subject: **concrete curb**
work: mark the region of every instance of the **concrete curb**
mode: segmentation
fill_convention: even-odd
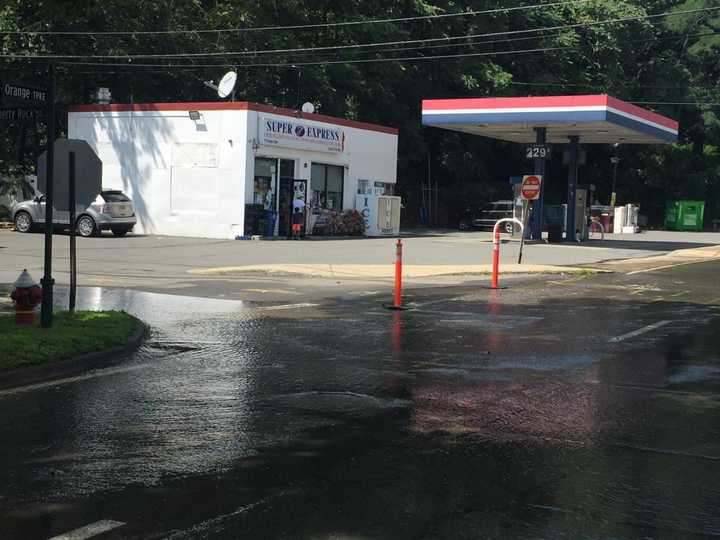
[[[394,267],[390,264],[381,265],[343,264],[269,264],[232,267],[202,268],[188,270],[189,274],[205,276],[233,276],[254,275],[277,276],[298,276],[335,279],[392,279],[394,275]],[[414,265],[403,265],[403,275],[404,279],[458,276],[483,276],[491,273],[491,265]],[[502,264],[501,274],[555,274],[600,273],[604,270],[592,268],[549,265],[530,265]]]
[[[640,270],[647,271],[678,265],[701,263],[720,259],[720,246],[714,245],[698,248],[689,248],[676,250],[660,255],[656,255],[640,258],[634,258],[606,261],[592,265],[593,267],[606,269],[619,272],[635,272]]]
[[[104,350],[87,353],[77,357],[53,361],[49,363],[35,366],[21,367],[8,371],[0,372],[0,389],[7,389],[76,375],[82,372],[94,369],[109,367],[117,364],[129,354],[137,350],[149,332],[149,326],[137,319],[137,326],[127,343]]]

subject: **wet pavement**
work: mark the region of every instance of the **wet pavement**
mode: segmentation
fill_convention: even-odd
[[[324,296],[325,283],[318,285],[317,274],[311,270],[303,279],[282,280],[266,274],[278,271],[277,265],[329,265],[339,267],[338,280],[357,285],[363,272],[341,270],[344,265],[385,265],[391,273],[396,253],[395,238],[305,241],[246,241],[134,235],[118,238],[106,234],[101,237],[77,239],[78,284],[84,286],[115,287],[188,296],[244,299],[261,299],[273,295],[289,297],[306,289],[314,289]],[[641,259],[664,254],[676,250],[720,245],[720,233],[646,231],[636,235],[608,235],[604,241],[594,238],[582,244],[566,243],[525,243],[523,259],[525,265],[588,266],[614,260]],[[403,255],[404,265],[427,267],[446,267],[443,272],[457,274],[442,281],[460,283],[478,276],[463,276],[468,267],[490,264],[492,259],[492,232],[478,232],[450,232],[405,238]],[[0,283],[12,283],[24,267],[38,280],[43,271],[43,235],[0,231]],[[58,284],[69,284],[69,237],[65,234],[56,234],[53,241],[53,276]],[[519,243],[515,240],[501,247],[501,265],[512,264],[518,260]],[[256,275],[221,276],[211,273],[222,268],[254,266]],[[364,288],[375,288],[380,281],[370,273]],[[411,278],[416,285],[422,282],[439,283],[438,277],[422,280]]]
[[[116,525],[96,538],[296,538],[319,539],[547,538],[700,538],[720,536],[720,338],[717,333],[720,295],[714,282],[720,263],[711,262],[634,275],[584,276],[515,280],[507,290],[491,291],[473,287],[437,287],[408,292],[409,311],[389,312],[376,294],[334,300],[262,303],[182,297],[118,289],[82,288],[80,308],[122,308],[146,320],[153,329],[147,344],[121,364],[74,378],[0,392],[0,538],[46,538],[110,519]]]

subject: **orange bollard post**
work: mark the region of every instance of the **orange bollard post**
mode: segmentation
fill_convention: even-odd
[[[492,282],[491,289],[498,289],[499,287],[498,283],[499,275],[499,265],[500,243],[500,233],[499,229],[496,224],[494,228],[493,246],[492,277]]]
[[[393,309],[402,309],[402,241],[398,238],[396,246],[395,280],[394,297]]]

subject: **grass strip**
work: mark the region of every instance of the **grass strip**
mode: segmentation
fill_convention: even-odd
[[[73,314],[66,312],[55,312],[53,320],[53,327],[45,330],[39,326],[39,321],[30,326],[16,325],[12,314],[0,314],[0,370],[6,370],[72,358],[86,353],[104,350],[127,343],[137,327],[138,319],[122,311],[78,311]]]

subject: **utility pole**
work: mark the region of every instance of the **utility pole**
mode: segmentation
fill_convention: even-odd
[[[54,181],[53,177],[54,169],[55,121],[55,64],[50,64],[48,71],[48,77],[47,140],[47,153],[45,207],[45,233],[44,256],[44,275],[41,281],[43,293],[41,308],[41,327],[46,328],[52,327],[53,313],[53,289],[54,281],[52,277],[52,252],[53,230],[53,208],[54,200],[53,195]]]

